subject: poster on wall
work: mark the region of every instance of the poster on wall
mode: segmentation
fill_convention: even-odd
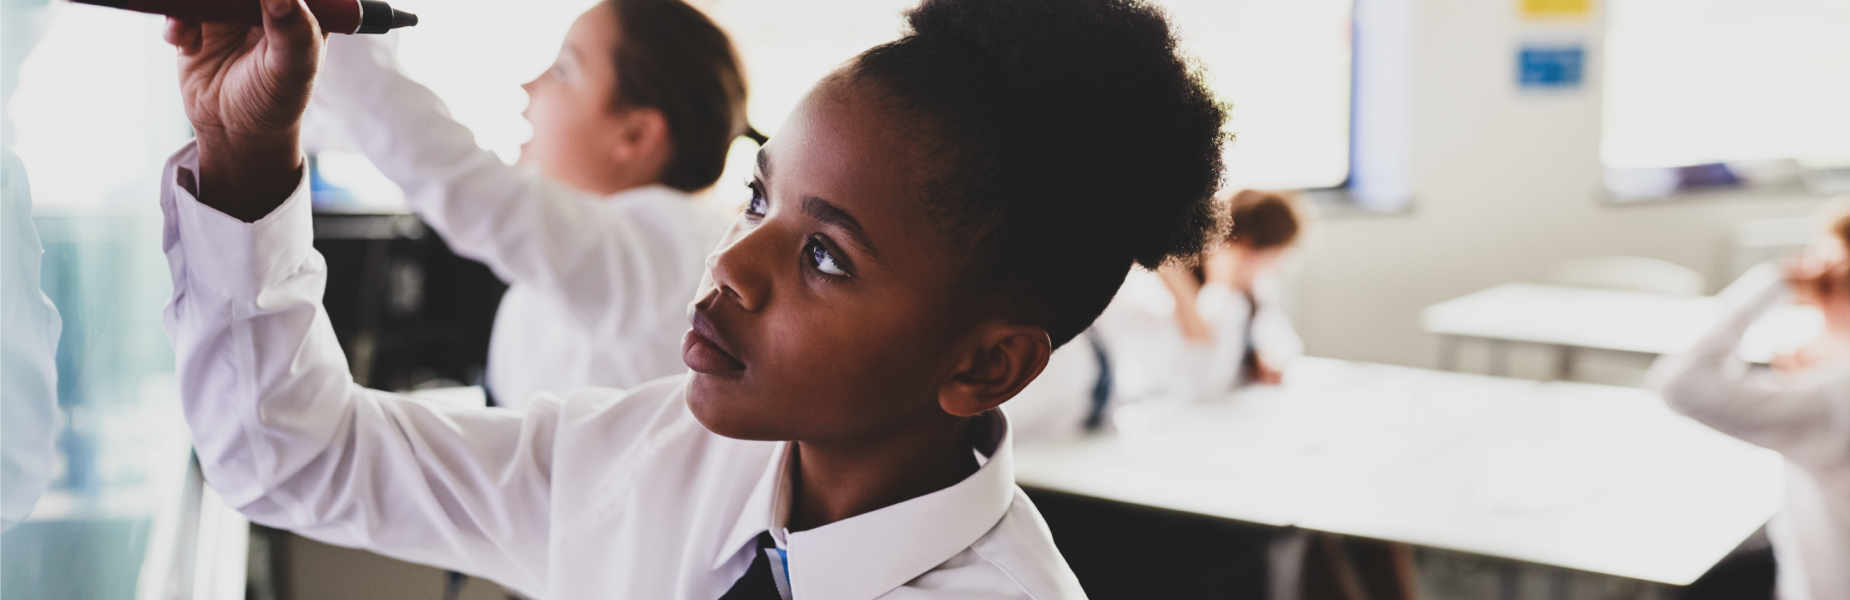
[[[1593,0],[1518,0],[1523,18],[1533,20],[1586,19],[1590,15],[1593,8]]]
[[[1577,43],[1567,44],[1529,44],[1521,47],[1517,55],[1519,84],[1523,90],[1570,90],[1579,88],[1583,82],[1586,60],[1586,51],[1584,45]]]

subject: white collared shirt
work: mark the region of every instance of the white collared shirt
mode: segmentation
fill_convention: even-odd
[[[242,223],[197,202],[189,189],[197,158],[190,144],[169,161],[162,203],[167,222],[163,240],[175,286],[164,322],[176,351],[184,407],[205,477],[224,499],[254,521],[332,543],[481,576],[541,599],[615,598],[713,600],[729,589],[751,564],[759,532],[781,529],[790,482],[785,443],[742,441],[715,435],[701,426],[684,403],[682,378],[661,379],[628,391],[587,388],[560,398],[542,394],[524,411],[464,408],[358,387],[351,378],[320,301],[326,266],[313,248],[306,186],[258,223]],[[1007,419],[994,412],[976,450],[989,457],[976,472],[955,485],[901,503],[784,537],[795,600],[963,598],[1083,598],[1036,509],[1014,482]]]
[[[1196,297],[1197,311],[1214,332],[1207,344],[1186,339],[1175,317],[1175,297],[1157,273],[1140,269],[1132,271],[1114,299],[1094,325],[1111,360],[1122,400],[1148,399],[1195,401],[1222,398],[1233,390],[1243,378],[1243,357],[1249,344],[1277,369],[1302,353],[1303,345],[1277,300],[1283,284],[1277,275],[1269,272],[1255,279],[1253,298],[1218,283],[1204,284]]]
[[[1652,368],[1648,381],[1675,410],[1726,434],[1780,452],[1787,460],[1784,510],[1767,526],[1778,562],[1778,596],[1783,600],[1834,600],[1850,598],[1850,363],[1840,360],[1791,374],[1752,369],[1736,357],[1736,350],[1749,327],[1786,297],[1787,288],[1776,266],[1769,264],[1752,269],[1719,296],[1734,309],[1727,319],[1686,354],[1661,358]]]
[[[350,147],[367,155],[384,174],[401,186],[411,207],[460,255],[483,262],[510,286],[498,309],[489,349],[487,384],[499,404],[518,408],[539,391],[560,394],[586,385],[625,388],[685,371],[680,352],[687,306],[696,292],[706,258],[725,232],[726,220],[681,192],[658,184],[631,189],[603,198],[592,197],[522,172],[475,144],[472,132],[452,119],[437,95],[399,72],[390,46],[375,36],[330,38],[309,111],[309,134],[325,147]]]

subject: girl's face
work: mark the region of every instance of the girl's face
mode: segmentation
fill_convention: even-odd
[[[652,181],[660,165],[620,145],[629,140],[626,131],[646,109],[617,109],[615,59],[619,30],[614,9],[601,3],[580,15],[569,29],[555,62],[544,73],[522,86],[530,98],[523,115],[533,127],[531,139],[521,146],[520,164],[534,167],[547,177],[583,191],[606,194]]]
[[[928,175],[923,153],[892,123],[875,94],[837,76],[820,84],[758,155],[748,206],[708,262],[708,271],[689,313],[693,327],[684,344],[684,359],[692,370],[686,396],[695,415],[709,430],[732,438],[807,441],[865,439],[952,416],[939,406],[938,391],[958,368],[959,350],[976,333],[974,311],[958,300],[947,243],[933,228],[918,186]]]

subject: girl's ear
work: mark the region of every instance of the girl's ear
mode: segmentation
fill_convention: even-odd
[[[940,389],[939,400],[941,408],[951,415],[963,417],[975,416],[999,406],[1016,395],[1038,376],[1048,362],[1052,350],[1050,336],[1041,327],[996,321],[981,325],[976,337],[977,345]]]
[[[620,125],[617,130],[618,136],[611,145],[612,159],[619,164],[635,164],[639,161],[653,161],[666,165],[671,142],[665,117],[660,110],[652,107],[621,108]]]

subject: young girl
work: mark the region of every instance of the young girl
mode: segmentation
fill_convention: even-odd
[[[1279,384],[1284,366],[1302,353],[1303,345],[1281,307],[1282,280],[1279,261],[1283,253],[1295,244],[1301,229],[1301,215],[1292,200],[1276,192],[1241,190],[1227,197],[1230,224],[1226,241],[1202,256],[1200,269],[1176,264],[1157,271],[1174,311],[1170,314],[1189,360],[1177,361],[1195,374],[1197,395],[1216,398],[1243,383]]]
[[[583,386],[630,387],[684,370],[679,355],[685,305],[697,287],[704,259],[725,231],[725,219],[696,205],[687,195],[715,183],[733,140],[747,130],[744,117],[745,87],[729,38],[702,13],[679,0],[605,0],[583,13],[569,30],[554,65],[524,87],[531,99],[524,114],[534,129],[515,168],[475,145],[470,130],[452,120],[436,95],[398,72],[391,49],[376,36],[339,36],[328,41],[326,63],[311,100],[314,129],[354,145],[405,190],[408,202],[459,254],[482,261],[511,284],[498,311],[489,350],[487,386],[497,403],[518,408],[537,392],[564,393]],[[541,179],[522,174],[521,167],[538,171]]]
[[[1302,353],[1302,343],[1280,306],[1279,257],[1298,240],[1302,217],[1292,200],[1278,193],[1242,189],[1218,200],[1225,211],[1225,237],[1192,262],[1176,262],[1152,272],[1131,272],[1118,295],[1085,336],[1055,352],[1042,376],[1007,407],[1017,426],[1017,439],[1037,441],[1067,439],[1104,425],[1113,404],[1131,399],[1167,399],[1193,402],[1223,397],[1241,384],[1278,384],[1284,365]]]
[[[168,39],[181,48],[182,96],[199,138],[172,158],[163,201],[175,294],[167,314],[186,411],[205,476],[229,503],[256,521],[326,541],[479,575],[541,598],[1082,598],[1035,509],[1013,481],[1009,423],[996,409],[1036,377],[1053,349],[1080,334],[1104,308],[1134,263],[1150,267],[1201,251],[1213,219],[1211,193],[1220,175],[1223,111],[1182,56],[1162,12],[1137,0],[929,0],[909,15],[910,34],[857,56],[816,87],[759,155],[749,205],[708,260],[682,351],[691,373],[624,390],[582,389],[560,398],[542,395],[524,411],[459,408],[358,387],[352,382],[318,301],[326,275],[312,246],[297,138],[322,39],[300,0],[266,0],[262,28],[173,22]]]
[[[1732,315],[1687,354],[1664,358],[1654,367],[1649,380],[1673,408],[1724,433],[1780,452],[1787,460],[1785,509],[1766,527],[1778,565],[1777,596],[1783,600],[1820,600],[1850,597],[1850,483],[1850,261],[1850,212],[1839,212],[1831,226],[1832,238],[1785,265],[1783,276],[1769,264],[1749,272],[1720,295],[1733,307]],[[1773,371],[1752,370],[1734,357],[1747,328],[1786,297],[1821,310],[1827,329],[1819,338],[1796,353],[1776,360]]]

